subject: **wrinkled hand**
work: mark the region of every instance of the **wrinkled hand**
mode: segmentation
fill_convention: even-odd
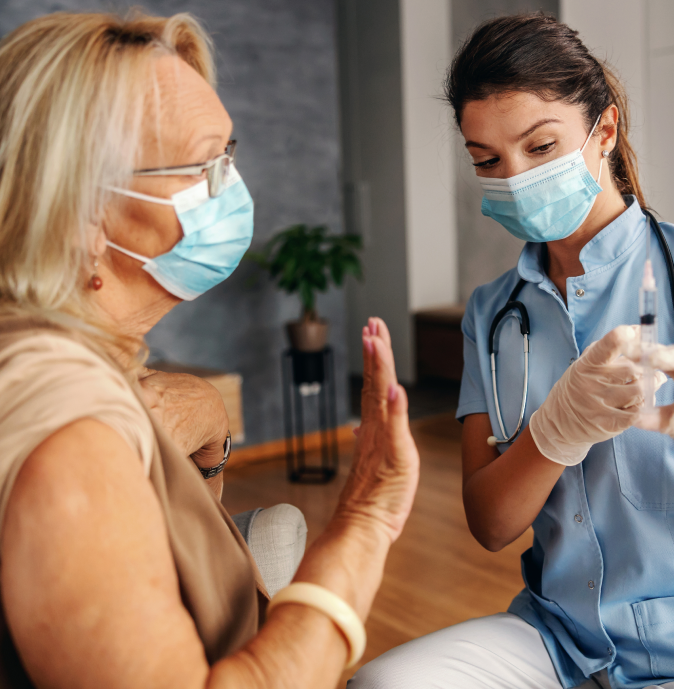
[[[419,455],[409,428],[406,391],[397,382],[389,332],[384,322],[373,317],[363,332],[364,382],[362,394],[362,422],[358,432],[353,464],[337,510],[339,515],[352,519],[374,520],[394,542],[399,536],[410,512],[418,483],[419,469]]]
[[[219,464],[224,457],[224,445],[229,427],[229,421],[222,398],[214,386],[202,379],[188,374],[166,373],[145,369],[139,378],[139,380],[146,403],[157,419],[179,448],[201,468],[208,468]]]
[[[656,407],[652,412],[648,413],[641,411],[634,425],[645,430],[657,431],[674,438],[674,405],[665,405],[660,407]],[[656,370],[656,377],[655,388],[659,388],[666,380],[666,376],[674,378],[674,346],[658,345],[653,346],[648,356],[648,362],[652,368]],[[642,363],[642,354],[639,337],[631,346],[625,348],[624,352],[632,361]]]
[[[533,438],[540,452],[550,460],[569,466],[580,463],[585,457],[593,444],[612,438],[638,422],[640,408],[643,404],[643,393],[640,382],[642,373],[641,366],[621,354],[633,347],[639,331],[633,326],[619,326],[588,347],[577,361],[572,364],[554,386],[543,404],[531,417],[529,427]]]

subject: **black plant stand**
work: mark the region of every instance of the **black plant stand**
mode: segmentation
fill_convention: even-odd
[[[282,355],[282,364],[284,399],[284,413],[288,478],[292,482],[317,483],[327,483],[337,474],[338,464],[338,450],[336,426],[336,395],[334,379],[334,363],[332,347],[327,347],[321,351],[308,353],[292,349],[286,350]],[[307,465],[305,447],[304,402],[317,397],[321,445],[320,449],[321,459],[320,465]]]

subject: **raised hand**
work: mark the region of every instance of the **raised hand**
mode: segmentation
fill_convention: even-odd
[[[390,337],[387,327],[381,319],[371,317],[367,328],[363,329],[364,383],[362,394],[362,421],[358,434],[352,470],[340,499],[338,513],[353,519],[374,519],[382,526],[392,542],[399,536],[411,509],[418,482],[419,470],[419,455],[410,431],[407,410],[407,397],[404,389],[397,381]]]

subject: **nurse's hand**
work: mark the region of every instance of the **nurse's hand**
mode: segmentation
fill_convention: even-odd
[[[656,408],[651,412],[641,412],[634,425],[642,429],[656,431],[669,435],[674,438],[674,405],[666,405]],[[674,377],[674,346],[656,345],[649,357],[649,362],[659,377],[656,381],[656,390],[666,379],[662,372],[671,378]],[[634,346],[628,348],[625,353],[634,361],[641,362],[641,354],[638,339]]]
[[[566,466],[576,465],[581,462],[594,444],[610,439],[638,422],[640,408],[643,404],[643,395],[639,380],[641,376],[641,366],[622,355],[637,338],[637,330],[631,326],[619,326],[588,347],[556,383],[545,401],[537,411],[532,415],[529,426],[532,437],[539,451],[550,460]]]

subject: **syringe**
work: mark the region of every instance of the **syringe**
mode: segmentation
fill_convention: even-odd
[[[641,348],[644,388],[644,412],[653,412],[655,408],[655,374],[650,362],[650,354],[657,343],[657,323],[656,319],[657,309],[657,291],[651,261],[648,257],[645,262],[643,279],[639,294],[639,311],[641,327]]]

